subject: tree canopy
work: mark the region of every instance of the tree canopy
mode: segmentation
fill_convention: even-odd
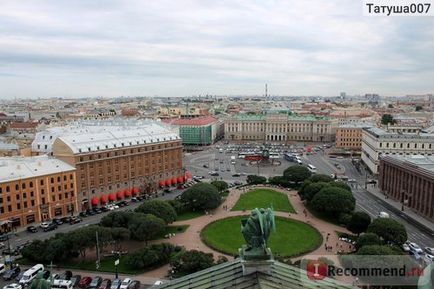
[[[329,182],[333,182],[334,180],[331,176],[323,174],[314,174],[305,181],[309,181],[313,183],[320,182],[328,183]]]
[[[159,218],[163,219],[166,223],[167,224],[171,223],[175,221],[177,217],[177,214],[175,210],[168,202],[160,200],[150,200],[141,204],[135,211],[140,213],[147,214],[151,214]]]
[[[130,231],[131,238],[136,240],[143,241],[148,241],[163,233],[166,225],[163,219],[157,217],[151,214],[141,214],[136,216],[130,221],[128,227]]]
[[[403,243],[407,240],[407,233],[405,227],[400,223],[392,219],[388,218],[376,218],[368,227],[367,232],[374,233],[380,237],[387,243],[392,243],[397,245],[401,245]]]
[[[181,196],[181,202],[185,204],[189,208],[192,210],[207,210],[216,208],[220,205],[221,201],[221,197],[216,187],[208,183],[199,183],[184,191]]]
[[[322,189],[328,185],[328,183],[322,182],[310,182],[306,181],[307,185],[303,185],[299,192],[298,192],[302,200],[307,200],[309,203],[317,193]]]
[[[180,253],[173,258],[170,263],[174,271],[174,275],[178,277],[190,274],[210,267],[214,265],[214,259],[212,253],[205,253],[200,251],[194,250],[189,251],[185,251]]]
[[[366,231],[368,227],[371,222],[371,218],[367,213],[363,212],[354,212],[351,217],[347,225],[347,229],[353,233],[358,234],[358,235],[361,233]]]
[[[285,170],[283,176],[289,181],[298,184],[304,181],[310,177],[311,173],[306,167],[302,166],[291,166]]]
[[[355,207],[355,199],[350,192],[341,188],[331,186],[327,186],[322,189],[314,196],[311,202],[312,207],[317,211],[333,216],[338,216],[342,213],[349,213],[353,211]]]
[[[255,175],[248,175],[246,180],[248,184],[254,185],[257,184],[265,184],[267,181],[266,177]]]
[[[212,181],[211,184],[216,187],[219,192],[220,192],[224,191],[228,189],[228,184],[224,181],[220,181],[216,180],[218,181]]]
[[[385,125],[392,124],[392,125],[397,123],[396,122],[396,121],[391,114],[383,114],[381,120],[381,124]]]
[[[371,233],[366,233],[358,237],[356,244],[356,247],[359,248],[369,245],[380,245],[381,243],[381,241],[377,234]]]

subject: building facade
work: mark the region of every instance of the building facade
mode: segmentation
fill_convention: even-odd
[[[214,143],[223,137],[223,123],[215,118],[210,116],[205,116],[207,117],[202,117],[186,119],[179,118],[175,119],[167,119],[162,121],[176,128],[177,132],[178,131],[184,145],[210,145]]]
[[[77,212],[76,173],[74,167],[62,161],[44,156],[36,157],[16,157],[0,158],[0,230],[7,231],[14,227],[27,225],[42,222],[57,217],[65,216],[72,213]]]
[[[299,141],[310,142],[330,142],[334,140],[336,127],[334,121],[326,117],[304,116],[295,115],[286,111],[274,111],[260,114],[238,114],[225,121],[225,139],[236,141],[256,141],[279,142]]]
[[[57,137],[53,145],[53,155],[76,168],[77,174],[77,184],[78,200],[82,210],[95,206],[102,205],[108,202],[130,197],[141,190],[148,193],[154,192],[158,186],[169,186],[183,181],[186,176],[182,166],[182,146],[181,139],[175,134],[158,124],[150,122],[139,127],[127,127],[121,126],[99,127],[99,133],[89,127],[89,131],[81,134],[69,134]]]
[[[434,154],[434,133],[419,133],[415,134],[407,133],[399,133],[391,132],[378,128],[364,128],[362,134],[362,161],[373,174],[378,174],[379,157],[390,155],[425,155],[430,156]]]
[[[339,126],[336,130],[336,148],[351,150],[360,151],[362,147],[362,129],[366,127],[367,128],[373,126],[366,124],[349,124],[347,125],[343,125]]]
[[[434,221],[434,156],[386,156],[380,159],[379,174],[379,187],[385,195],[393,199],[402,203],[404,209],[409,208],[428,219]]]

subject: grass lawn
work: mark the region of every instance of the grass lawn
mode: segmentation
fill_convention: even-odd
[[[298,221],[275,216],[276,224],[276,233],[271,233],[269,240],[269,246],[275,256],[287,257],[300,255],[312,251],[321,245],[322,241],[322,236],[316,229],[309,225]],[[231,255],[238,255],[238,250],[245,242],[240,230],[241,226],[241,220],[247,216],[238,216],[223,219],[212,223],[205,227],[201,233],[201,237],[207,245],[216,250]]]
[[[240,198],[232,209],[234,211],[239,211],[244,209],[249,210],[256,208],[267,208],[273,206],[274,211],[279,211],[295,213],[295,211],[289,201],[287,196],[285,194],[269,189],[255,189],[242,194]]]
[[[192,219],[204,215],[204,212],[202,211],[189,211],[178,215],[176,221],[182,221]]]

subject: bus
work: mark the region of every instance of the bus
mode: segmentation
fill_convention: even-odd
[[[19,281],[20,285],[29,285],[36,276],[37,276],[38,272],[42,272],[44,270],[44,266],[42,264],[38,264],[36,265],[24,272],[23,276],[22,277]]]
[[[317,170],[316,167],[311,164],[308,164],[307,169],[308,167],[308,170],[312,173],[316,173]]]
[[[73,289],[72,282],[73,281],[67,280],[53,280],[53,285],[52,283],[51,289]]]

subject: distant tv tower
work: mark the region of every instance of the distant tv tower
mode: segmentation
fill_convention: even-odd
[[[265,85],[265,98],[269,97],[268,96],[268,88],[266,83]]]

